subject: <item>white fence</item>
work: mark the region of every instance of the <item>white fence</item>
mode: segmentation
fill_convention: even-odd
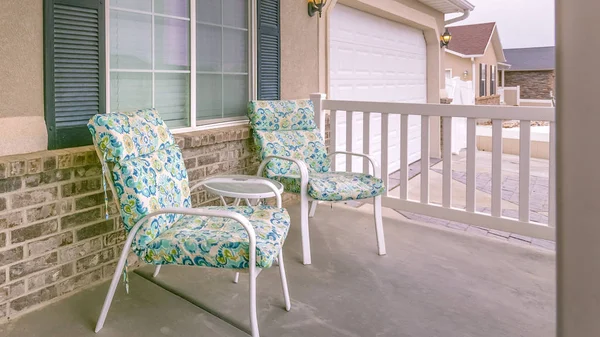
[[[381,160],[382,174],[387,184],[389,175],[387,162],[390,155],[389,132],[391,115],[400,115],[400,197],[393,197],[388,191],[383,198],[383,205],[391,208],[503,231],[539,238],[553,240],[555,236],[555,179],[556,175],[555,138],[555,108],[424,104],[353,101],[327,100],[323,94],[312,94],[311,98],[315,105],[316,122],[324,135],[326,111],[330,111],[330,124],[335,126],[341,113],[346,114],[346,139],[353,139],[353,114],[363,114],[363,120],[371,122],[371,116],[380,114],[381,134]],[[452,138],[452,118],[467,118],[466,195],[466,209],[452,208],[452,160],[443,160],[442,205],[430,203],[430,178],[428,169],[422,170],[420,176],[420,200],[409,200],[408,195],[408,115],[421,116],[421,168],[430,168],[430,118],[440,116],[443,124],[443,158],[451,158]],[[550,121],[549,195],[548,225],[530,221],[530,206],[531,134],[530,121]],[[502,216],[502,120],[518,120],[522,122],[520,130],[519,175],[519,217],[515,219]],[[493,132],[491,210],[491,215],[476,211],[476,119],[491,119]],[[363,123],[362,138],[369,141],[364,141],[362,152],[369,154],[374,143],[370,136],[370,122]],[[330,144],[334,144],[338,136],[337,127],[330,127]],[[346,142],[347,149],[330,149],[330,151],[340,150],[353,151],[351,142]],[[346,159],[346,171],[352,171],[352,160]],[[369,172],[368,162],[364,161],[362,172]]]

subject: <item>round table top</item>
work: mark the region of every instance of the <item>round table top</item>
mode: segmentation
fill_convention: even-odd
[[[283,194],[284,187],[281,183],[267,178],[247,175],[229,175],[225,176],[216,176],[213,178],[226,179],[230,181],[225,182],[221,181],[215,182],[208,181],[203,185],[208,191],[220,196],[236,198],[258,199],[275,197],[276,195],[272,189],[265,185],[257,183],[243,184],[237,183],[240,181],[244,181],[249,179],[256,180],[261,180],[268,181],[275,185],[279,192]]]

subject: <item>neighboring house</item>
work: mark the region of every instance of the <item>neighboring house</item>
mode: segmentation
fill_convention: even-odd
[[[495,22],[448,27],[449,32],[453,35],[451,41],[445,49],[445,78],[459,77],[464,81],[472,81],[476,99],[476,104],[500,104],[498,93],[499,80],[498,71],[509,67],[504,54],[497,26]]]
[[[551,46],[549,47],[517,48],[518,49],[504,49],[507,61],[512,67],[505,72],[505,82],[506,86],[520,86],[521,99],[550,99],[554,96],[555,88],[555,47]]]
[[[281,99],[308,98],[312,92],[326,92],[335,99],[438,103],[445,80],[440,68],[444,54],[438,42],[446,24],[444,14],[470,11],[474,7],[465,0],[328,0],[321,18],[307,15],[307,1],[288,0],[172,1],[23,0],[0,2],[0,136],[0,282],[12,289],[8,298],[0,296],[0,317],[14,317],[76,289],[102,281],[116,258],[114,248],[122,242],[122,231],[113,208],[105,209],[97,157],[90,146],[91,136],[85,126],[91,115],[112,111],[156,107],[176,135],[192,183],[208,175],[224,173],[256,173],[257,160],[247,124],[246,107],[248,99]],[[411,116],[409,147],[411,161],[420,157],[421,117]],[[431,155],[439,157],[439,117],[431,119]],[[390,143],[396,146],[392,169],[398,167],[399,153],[398,122],[390,120]],[[218,201],[203,194],[193,194],[194,206]],[[362,139],[356,139],[353,148],[362,148]],[[109,210],[109,220],[102,216]]]

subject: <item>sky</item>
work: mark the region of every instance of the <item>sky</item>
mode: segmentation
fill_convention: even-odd
[[[469,0],[475,7],[468,18],[455,24],[459,25],[489,22],[496,22],[502,43],[504,48],[518,48],[548,46],[554,46],[554,0]],[[456,16],[456,15],[446,17],[448,18]]]

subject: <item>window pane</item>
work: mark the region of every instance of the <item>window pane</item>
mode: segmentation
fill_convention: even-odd
[[[222,13],[221,12],[221,0],[203,0],[201,1],[197,1],[196,7],[196,11],[197,21],[202,22],[206,22],[210,23],[221,24]]]
[[[137,73],[111,72],[110,77],[110,106],[109,111],[115,112],[118,111],[130,111],[152,107],[152,77],[151,73]]]
[[[219,72],[223,69],[221,65],[222,59],[222,28],[214,26],[201,24],[197,24],[197,44],[196,48],[197,52],[197,71],[204,71]]]
[[[218,74],[199,74],[197,77],[197,84],[196,82],[197,90],[196,94],[197,96],[197,111],[196,109],[197,120],[202,120],[218,118],[222,118],[222,75]]]
[[[223,63],[223,72],[239,72],[243,73],[247,72],[248,48],[247,43],[248,37],[248,33],[245,31],[224,28],[223,32],[224,36],[224,45],[223,52],[224,56]]]
[[[111,69],[151,69],[151,50],[152,46],[151,25],[151,16],[143,14],[131,13],[116,10],[112,10],[110,16],[110,65]]]
[[[164,70],[189,70],[189,21],[155,16],[155,69]]]
[[[160,115],[165,121],[169,127],[178,127],[189,126],[189,81],[190,83],[189,74],[183,74],[155,73],[155,105]]]
[[[224,25],[242,28],[248,28],[248,0],[223,0],[223,23]]]
[[[152,8],[151,1],[153,0],[111,0],[110,5],[110,7],[114,7],[130,9],[136,10],[143,11],[151,12]]]
[[[248,79],[247,75],[224,75],[224,117],[242,116],[246,116],[246,108],[248,101]]]
[[[157,13],[175,16],[188,18],[190,17],[189,12],[189,0],[155,0],[155,4],[154,9],[155,13]]]

